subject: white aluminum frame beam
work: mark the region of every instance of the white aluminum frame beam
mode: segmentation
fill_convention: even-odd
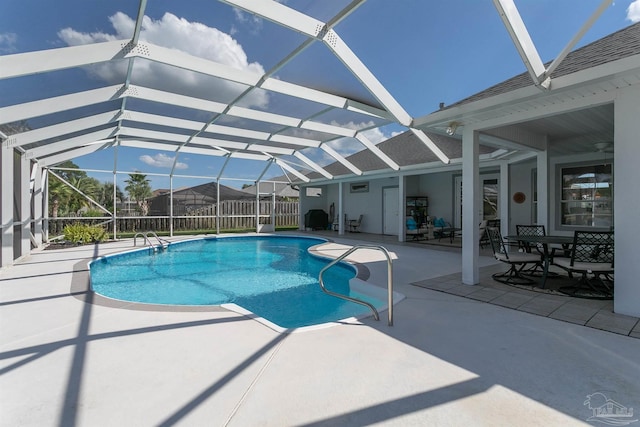
[[[27,75],[106,62],[118,57],[127,58],[140,58],[215,77],[252,87],[257,87],[295,97],[343,109],[347,107],[352,100],[259,74],[241,70],[206,59],[201,58],[182,52],[147,43],[140,43],[132,47],[127,41],[106,42],[12,55],[0,56],[0,79]],[[384,113],[371,106],[361,106],[360,110],[378,117],[385,117]],[[85,55],[88,51],[92,55]]]
[[[309,166],[314,170],[322,175],[326,178],[328,179],[332,179],[334,177],[326,171],[326,170],[303,154],[299,152],[294,152],[294,156],[302,161]]]
[[[61,181],[86,199],[99,208],[109,215],[113,217],[113,213],[101,205],[88,195],[66,180],[60,176],[50,169],[49,172]]]
[[[400,169],[400,166],[376,146],[365,136],[361,133],[357,133],[355,137],[358,140],[368,149],[374,154],[378,157],[391,168],[397,171]]]
[[[53,165],[82,156],[88,154],[95,152],[103,148],[101,145],[95,144],[81,147],[77,149],[71,150],[48,157],[42,159],[38,159],[39,164],[44,167]]]
[[[329,30],[323,39],[328,48],[336,55],[351,72],[364,86],[384,107],[400,124],[409,127],[412,119],[410,115],[405,111],[395,99],[348,46],[333,30]]]
[[[114,110],[109,112],[99,114],[79,119],[69,121],[53,125],[16,134],[10,136],[7,141],[3,141],[3,145],[10,147],[15,147],[22,146],[44,140],[89,129],[119,120],[119,110]]]
[[[513,0],[494,0],[494,4],[502,20],[535,85],[548,89],[550,82],[548,79],[541,80],[541,76],[544,76],[545,68],[543,63]]]
[[[146,100],[219,113],[223,113],[226,107],[224,104],[133,85],[123,90],[122,86],[115,85],[106,87],[17,105],[9,107],[0,108],[0,115],[8,122],[23,120],[33,117],[69,110],[129,96]],[[229,108],[228,115],[253,120],[328,133],[340,136],[355,136],[355,131],[351,129],[255,110],[234,106]],[[87,119],[87,123],[98,125],[113,122],[117,120],[146,121],[146,122],[195,130],[201,129],[206,123],[154,115],[146,113],[125,110],[119,117],[108,118],[106,114],[98,116],[104,119],[101,124],[99,120]],[[266,140],[309,147],[318,147],[322,141],[276,134],[272,134],[268,139],[262,139],[269,134],[247,131],[239,131],[232,127],[224,127],[217,125],[210,125],[207,129],[211,128],[216,132],[222,132],[229,135],[254,137],[261,136],[260,140]]]
[[[70,68],[80,67],[110,61],[119,57],[123,58],[122,53],[129,40],[117,40],[113,41],[68,47],[0,56],[0,80],[4,79],[29,75]]]
[[[324,25],[324,23],[301,12],[295,10],[275,1],[271,1],[265,0],[258,2],[254,0],[221,0],[221,1],[237,8],[242,9],[248,12],[310,37],[315,38]]]
[[[276,158],[275,163],[281,167],[283,169],[294,175],[300,179],[305,182],[310,182],[310,179],[303,174],[299,172],[295,169],[287,164],[286,162],[281,159]]]
[[[4,123],[9,123],[49,114],[55,113],[108,101],[119,98],[118,91],[123,87],[120,85],[114,85],[101,88],[43,99],[0,108],[0,116]]]
[[[543,74],[542,76],[538,76],[541,81],[551,77],[551,75],[570,52],[576,44],[592,26],[595,22],[612,2],[614,0],[603,0],[600,5],[596,10],[558,55],[552,62]]]
[[[450,160],[434,142],[421,130],[413,128],[410,128],[413,134],[419,139],[445,164],[449,164]]]
[[[25,152],[25,156],[30,159],[37,159],[77,147],[88,145],[114,136],[115,128],[109,128],[85,134],[75,137],[33,148]]]
[[[346,159],[330,146],[325,143],[320,146],[321,150],[322,149],[339,162],[350,170],[357,175],[362,175],[363,173],[362,171]]]

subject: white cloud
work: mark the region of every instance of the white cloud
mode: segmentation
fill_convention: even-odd
[[[162,153],[155,154],[155,156],[143,155],[139,157],[140,160],[148,165],[155,167],[162,168],[169,168],[173,167],[175,157],[168,156]],[[188,164],[180,162],[176,162],[175,169],[188,169]]]
[[[164,47],[179,50],[195,56],[224,64],[233,68],[259,74],[264,74],[264,67],[256,62],[249,62],[242,46],[230,35],[212,27],[196,22],[191,22],[166,12],[160,20],[154,20],[146,16],[143,20],[140,36],[140,40]],[[235,97],[246,88],[242,85],[163,65],[150,61],[135,60],[134,69],[134,84],[153,87],[191,96],[203,97],[224,102]],[[58,33],[59,38],[71,46],[117,40],[126,40],[132,36],[136,22],[124,13],[118,12],[109,18],[115,34],[102,32],[86,33],[79,32],[71,28],[62,29]],[[111,84],[122,82],[126,72],[127,65],[125,61],[116,62],[89,67],[94,76]],[[244,105],[264,107],[268,104],[268,95],[263,91],[255,91]]]
[[[17,35],[14,33],[0,33],[0,53],[8,53],[15,52],[15,45],[17,41]]]
[[[628,20],[634,23],[639,22],[640,22],[640,0],[634,0],[629,6],[627,9],[627,20]]]

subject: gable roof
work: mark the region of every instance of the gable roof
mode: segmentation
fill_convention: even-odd
[[[413,132],[407,131],[381,142],[377,146],[382,152],[396,161],[400,167],[434,164],[440,165],[439,158],[423,144]],[[346,157],[350,162],[364,172],[385,172],[391,169],[368,150],[363,150]],[[428,137],[433,141],[446,156],[453,160],[462,158],[462,143],[460,139],[435,133],[427,133]],[[347,175],[351,172],[337,161],[324,168],[335,176]],[[480,143],[479,154],[488,154],[496,150],[494,148]],[[313,180],[323,179],[322,175],[316,172],[312,172],[306,175]]]
[[[640,22],[639,22],[611,34],[575,50],[569,53],[551,75],[552,79],[564,76],[611,62],[640,54]],[[443,108],[444,110],[459,106],[534,85],[528,72],[524,72]],[[551,61],[544,66],[550,65]]]
[[[173,195],[174,200],[187,198],[191,195],[199,195],[212,202],[215,203],[217,196],[218,185],[214,182],[209,182],[195,186],[174,190]],[[239,190],[220,184],[220,200],[234,200],[251,199],[250,195],[243,191]],[[165,193],[157,195],[151,199],[158,197],[169,197],[171,193]]]

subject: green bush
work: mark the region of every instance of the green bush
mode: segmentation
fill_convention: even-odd
[[[102,211],[98,210],[94,210],[90,209],[91,210],[88,210],[81,215],[84,217],[101,217],[105,216],[105,213]]]
[[[76,223],[77,224],[66,225],[63,231],[65,240],[77,244],[81,243],[88,244],[86,243],[102,242],[108,238],[108,234],[101,226],[94,226]]]

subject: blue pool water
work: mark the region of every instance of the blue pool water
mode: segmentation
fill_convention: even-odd
[[[322,292],[317,281],[319,272],[330,261],[308,254],[309,247],[325,241],[319,239],[273,236],[208,238],[171,244],[166,250],[153,254],[147,249],[104,257],[90,263],[91,287],[96,293],[113,299],[152,304],[185,305],[216,305],[234,303],[284,328],[293,328],[329,322],[370,313],[367,307],[333,297]],[[379,308],[384,303],[372,297],[354,292],[349,288],[349,280],[356,275],[354,267],[341,262],[324,273],[325,284],[330,290],[362,299]]]

